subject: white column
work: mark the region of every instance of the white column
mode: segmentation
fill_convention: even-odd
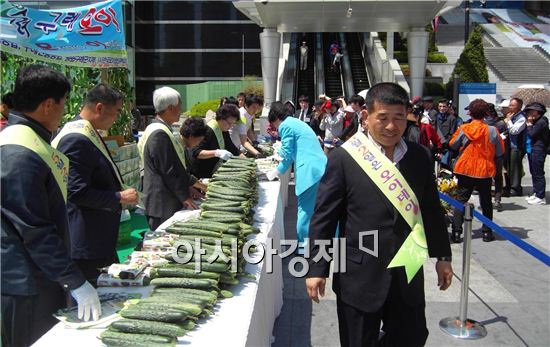
[[[269,107],[272,102],[276,101],[278,70],[281,39],[281,34],[277,32],[276,28],[265,28],[260,34],[262,76],[264,91],[264,103],[266,107]],[[266,134],[267,124],[267,117],[260,117],[260,134]]]
[[[263,32],[260,35],[261,57],[262,73],[262,77],[264,85],[264,102],[267,106],[276,100],[277,80],[277,72],[279,59],[281,34],[277,32],[275,28],[264,28]]]
[[[429,33],[422,27],[418,28],[412,28],[407,37],[408,43],[408,56],[410,75],[411,97],[418,96],[422,96],[428,49]]]
[[[387,32],[387,38],[386,43],[387,41],[386,49],[387,55],[387,59],[390,60],[394,58],[394,32]]]

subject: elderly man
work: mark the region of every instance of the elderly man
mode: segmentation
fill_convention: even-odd
[[[121,204],[137,205],[138,196],[134,188],[125,188],[120,173],[98,131],[103,130],[107,131],[116,120],[122,108],[123,100],[122,94],[108,85],[101,83],[89,90],[84,101],[84,105],[79,115],[72,121],[66,124],[51,144],[66,155],[71,162],[69,174],[68,214],[71,246],[70,250],[72,259],[76,262],[88,280],[94,284],[99,274],[99,268],[108,266],[118,261],[116,250],[121,211]]]
[[[440,290],[450,287],[452,277],[451,254],[443,210],[439,201],[430,155],[419,145],[401,140],[406,127],[408,96],[404,88],[392,83],[380,83],[369,89],[366,98],[367,111],[362,123],[366,133],[359,132],[330,154],[327,167],[319,187],[315,209],[310,225],[310,257],[306,285],[309,297],[316,302],[324,294],[326,279],[329,275],[330,263],[322,254],[327,251],[322,247],[333,240],[339,222],[341,249],[345,249],[345,271],[335,271],[333,275],[333,289],[336,294],[341,346],[377,346],[381,320],[386,333],[382,345],[395,346],[424,346],[428,335],[425,314],[424,283],[422,264],[428,256],[437,257],[436,269]],[[379,245],[372,245],[373,234]]]
[[[144,167],[143,187],[145,211],[150,226],[153,231],[176,212],[184,208],[196,209],[197,207],[193,201],[193,197],[198,193],[191,187],[196,183],[187,168],[184,149],[179,139],[175,138],[172,130],[171,125],[179,120],[181,112],[181,96],[175,89],[168,87],[162,87],[153,92],[153,102],[157,116],[146,129],[138,144],[138,146]]]
[[[507,171],[510,177],[510,196],[523,196],[523,189],[521,185],[521,179],[523,175],[523,168],[522,161],[525,154],[525,136],[526,122],[527,118],[522,110],[523,102],[520,98],[511,98],[509,104],[508,113],[506,114],[505,121],[508,128],[510,143],[510,151]]]
[[[69,160],[65,155],[50,146],[51,135],[58,127],[64,112],[64,108],[71,86],[64,75],[43,65],[27,65],[20,70],[15,81],[15,111],[10,114],[8,127],[0,133],[1,179],[2,192],[1,197],[1,288],[2,344],[6,346],[29,346],[58,322],[52,315],[66,304],[64,290],[69,291],[78,303],[78,316],[87,320],[91,316],[96,320],[102,312],[96,291],[86,280],[79,268],[71,259],[63,241],[69,238],[66,204]]]

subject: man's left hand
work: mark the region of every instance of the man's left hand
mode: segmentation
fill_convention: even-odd
[[[453,273],[451,262],[447,261],[437,261],[436,264],[436,270],[438,277],[438,283],[439,289],[443,291],[450,287],[452,281]]]

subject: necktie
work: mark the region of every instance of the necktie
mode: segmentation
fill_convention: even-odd
[[[304,121],[304,115],[305,111],[306,110],[302,109],[300,117],[300,120]]]

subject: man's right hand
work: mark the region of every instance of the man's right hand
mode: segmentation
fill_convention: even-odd
[[[78,305],[78,318],[85,321],[91,320],[98,320],[101,315],[101,304],[96,290],[90,283],[86,281],[83,285],[78,288],[71,291],[71,294],[76,301]]]
[[[233,155],[232,153],[226,150],[220,149],[216,149],[215,156],[225,161],[229,160]]]
[[[319,294],[322,298],[325,294],[325,292],[326,278],[317,277],[313,277],[311,278],[307,278],[306,281],[306,287],[309,298],[314,301],[319,304]]]
[[[193,197],[189,197],[188,199],[182,202],[182,205],[187,209],[198,209],[198,207],[194,202],[192,198]]]
[[[120,203],[123,204],[133,205],[137,205],[138,201],[138,194],[135,188],[130,188],[120,192]]]

